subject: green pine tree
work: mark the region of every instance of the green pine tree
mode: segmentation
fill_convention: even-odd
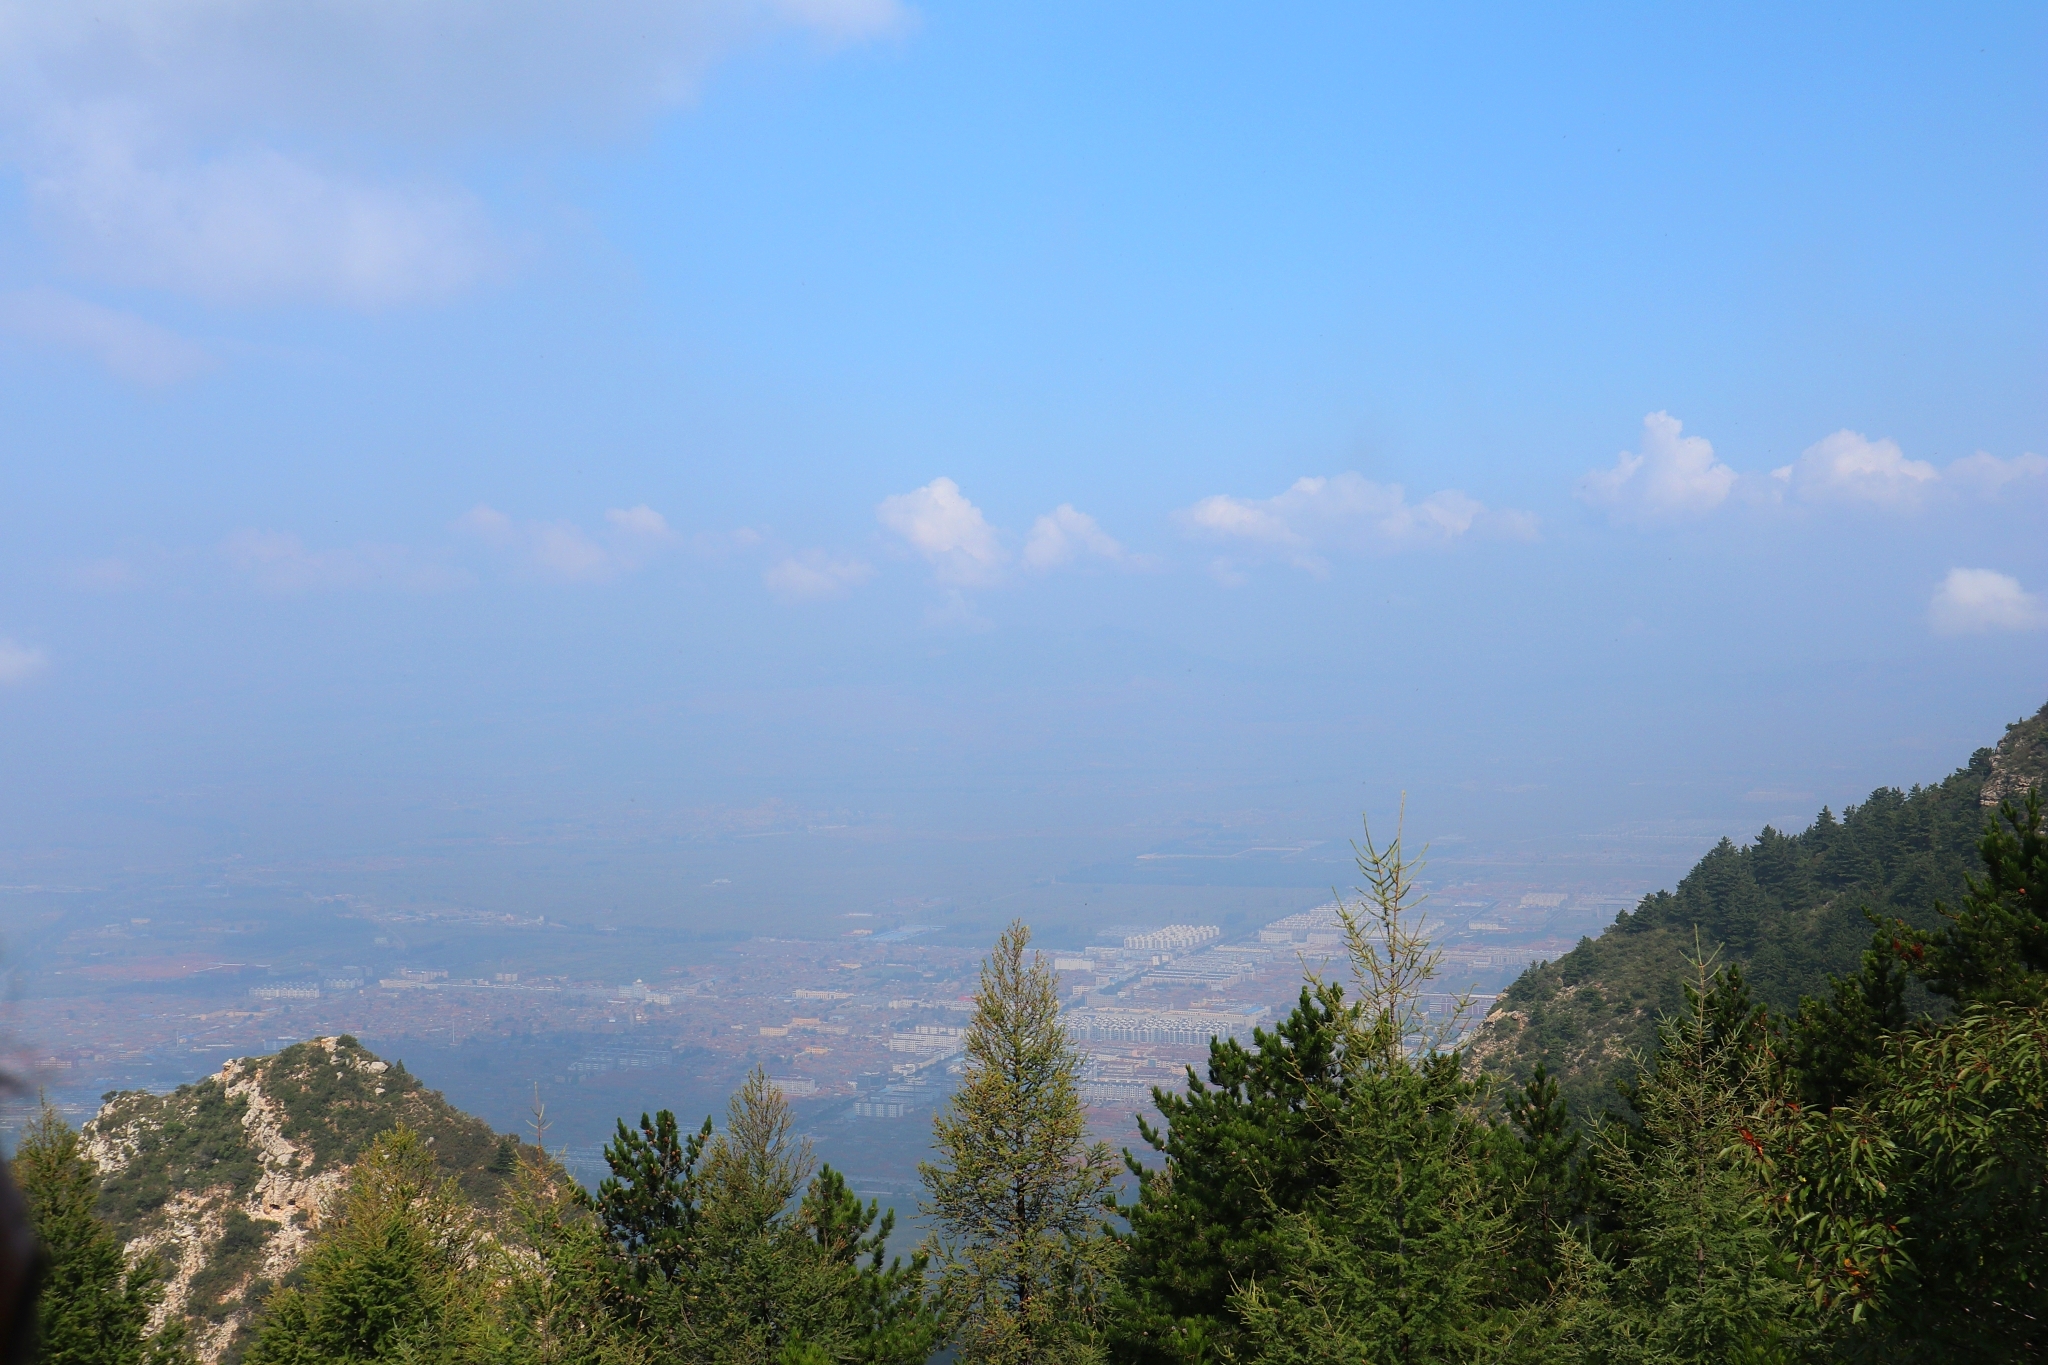
[[[1441,957],[1430,947],[1414,879],[1421,862],[1403,855],[1401,835],[1382,848],[1368,834],[1356,850],[1365,883],[1362,901],[1339,904],[1357,993],[1355,1007],[1339,1015],[1338,1085],[1329,1117],[1337,1135],[1333,1177],[1307,1207],[1275,1219],[1286,1250],[1276,1273],[1239,1285],[1228,1301],[1246,1336],[1238,1357],[1268,1365],[1368,1362],[1406,1365],[1527,1359],[1537,1354],[1532,1315],[1513,1300],[1515,1232],[1501,1188],[1506,1136],[1481,1117],[1481,1084],[1465,1077],[1461,1057],[1446,1046],[1458,1020],[1434,1021],[1422,1008],[1421,991],[1438,972]]]
[[[1115,1358],[1150,1365],[1205,1365],[1243,1351],[1241,1325],[1226,1305],[1236,1286],[1271,1279],[1284,1270],[1287,1246],[1276,1225],[1283,1215],[1304,1213],[1339,1179],[1340,1047],[1350,1007],[1334,982],[1303,988],[1297,1007],[1271,1031],[1255,1030],[1250,1048],[1233,1039],[1212,1039],[1206,1082],[1190,1072],[1186,1095],[1155,1089],[1154,1100],[1163,1121],[1157,1128],[1140,1117],[1140,1132],[1161,1158],[1154,1169],[1125,1154],[1139,1187],[1137,1199],[1122,1209],[1128,1221],[1125,1257],[1111,1315],[1110,1340]]]
[[[922,1365],[938,1344],[942,1326],[924,1288],[929,1259],[921,1252],[883,1262],[894,1225],[894,1212],[880,1213],[874,1199],[863,1204],[834,1169],[826,1164],[807,1190],[799,1216],[799,1227],[814,1243],[821,1266],[835,1284],[840,1319],[852,1329],[851,1359],[871,1365]]]
[[[757,1067],[730,1101],[726,1125],[710,1142],[703,1166],[700,1248],[679,1302],[683,1308],[675,1341],[685,1359],[750,1365],[823,1358],[891,1365],[920,1365],[936,1341],[936,1324],[923,1304],[922,1266],[882,1268],[881,1255],[887,1229],[870,1236],[877,1209],[855,1200],[836,1171],[818,1170],[809,1142],[795,1137],[793,1115],[781,1091]]]
[[[2048,836],[2039,789],[2029,790],[2020,806],[2004,801],[1977,846],[1985,875],[1968,877],[1963,907],[1953,912],[1936,902],[1945,924],[1932,931],[1900,927],[1898,953],[1933,992],[1957,1003],[2036,1005],[2048,1002],[2048,861]]]
[[[182,1324],[172,1320],[153,1333],[148,1325],[163,1296],[163,1284],[156,1262],[146,1259],[130,1267],[118,1236],[93,1213],[100,1183],[95,1166],[82,1150],[78,1136],[46,1101],[22,1131],[12,1166],[45,1260],[38,1306],[39,1359],[51,1365],[172,1365],[185,1359]]]
[[[595,1196],[581,1196],[581,1202],[595,1213],[602,1232],[635,1290],[678,1281],[695,1257],[700,1222],[703,1177],[697,1168],[714,1129],[708,1115],[701,1129],[684,1139],[672,1112],[664,1109],[651,1118],[643,1112],[637,1132],[618,1119],[615,1138],[604,1151],[611,1174],[601,1181]],[[617,1292],[631,1293],[623,1283]]]
[[[1660,1024],[1660,1051],[1630,1093],[1641,1127],[1608,1124],[1595,1137],[1593,1159],[1620,1221],[1603,1259],[1574,1237],[1559,1241],[1569,1302],[1563,1315],[1567,1338],[1591,1361],[1621,1365],[1789,1365],[1822,1341],[1823,1316],[1777,1218],[1768,1139],[1784,1106],[1764,1030],[1768,1020],[1751,1003],[1739,980],[1714,976],[1705,960],[1697,960],[1683,1013]]]
[[[1078,1087],[1081,1060],[1060,1023],[1056,976],[1047,960],[1027,961],[1028,928],[1013,922],[983,965],[974,1013],[964,1036],[965,1074],[959,1090],[934,1122],[938,1161],[920,1164],[933,1230],[926,1244],[939,1273],[939,1289],[962,1361],[1023,1365],[1095,1359],[1108,1283],[1119,1248],[1104,1232],[1105,1218],[1114,1212],[1115,1165],[1106,1144],[1089,1143]]]
[[[1522,1090],[1507,1097],[1506,1114],[1515,1142],[1504,1147],[1502,1176],[1504,1197],[1511,1206],[1514,1238],[1508,1272],[1516,1298],[1532,1301],[1555,1291],[1560,1266],[1559,1238],[1584,1232],[1593,1198],[1590,1164],[1581,1159],[1582,1136],[1570,1115],[1559,1084],[1540,1061]]]
[[[723,1132],[710,1123],[685,1140],[669,1110],[642,1119],[637,1133],[622,1124],[605,1153],[612,1172],[595,1193],[573,1201],[544,1197],[526,1200],[527,1241],[544,1272],[525,1293],[543,1340],[560,1360],[683,1359],[714,1365],[764,1365],[813,1360],[884,1365],[922,1365],[937,1337],[937,1323],[925,1299],[923,1260],[883,1262],[892,1220],[855,1198],[832,1168],[817,1169],[808,1143],[794,1137],[792,1112],[778,1088],[757,1067],[731,1099]]]
[[[494,1300],[503,1278],[494,1273],[493,1248],[477,1216],[452,1183],[439,1175],[430,1147],[415,1133],[402,1127],[378,1137],[357,1161],[332,1222],[319,1233],[293,1283],[269,1297],[244,1360],[250,1365],[343,1365],[347,1362],[406,1361],[408,1365],[463,1361],[491,1355],[498,1342]]]

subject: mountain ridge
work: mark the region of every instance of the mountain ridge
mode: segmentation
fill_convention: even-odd
[[[1698,950],[1741,965],[1755,998],[1776,1010],[1795,1010],[1801,997],[1824,994],[1829,977],[1854,971],[1872,935],[1868,914],[1930,929],[1938,923],[1936,904],[1956,905],[1978,865],[1976,845],[1991,812],[2048,779],[2048,704],[2032,716],[2010,724],[1997,744],[1976,750],[1965,765],[1933,785],[1879,789],[1838,816],[1825,807],[1803,832],[1788,835],[1769,826],[1741,847],[1725,837],[1670,890],[1651,893],[1601,933],[1554,960],[1531,965],[1501,994],[1466,1048],[1470,1064],[1525,1082],[1540,1062],[1555,1076],[1575,1113],[1590,1118],[1614,1103],[1614,1082],[1626,1079],[1654,1047],[1657,1020],[1681,1007],[1685,959]]]
[[[266,1295],[297,1268],[361,1151],[379,1134],[401,1124],[423,1134],[443,1170],[481,1210],[497,1208],[517,1167],[521,1143],[453,1106],[397,1064],[385,1062],[347,1034],[308,1040],[270,1055],[229,1060],[219,1071],[161,1096],[144,1091],[110,1092],[81,1133],[83,1149],[101,1175],[100,1213],[121,1236],[131,1259],[155,1254],[166,1272],[166,1291],[151,1327],[175,1316],[185,1319],[196,1356],[208,1365],[238,1360],[248,1326]]]

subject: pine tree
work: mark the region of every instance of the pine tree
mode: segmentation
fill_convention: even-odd
[[[1596,1135],[1593,1158],[1621,1220],[1612,1255],[1602,1260],[1573,1237],[1560,1240],[1573,1300],[1564,1315],[1567,1337],[1595,1361],[1765,1365],[1798,1360],[1821,1339],[1823,1323],[1798,1261],[1776,1221],[1767,1141],[1783,1105],[1769,1047],[1758,1045],[1766,1020],[1751,1004],[1738,979],[1715,978],[1705,960],[1696,960],[1685,1012],[1661,1022],[1659,1053],[1630,1096],[1642,1122],[1638,1131],[1611,1124]]]
[[[732,1097],[722,1132],[710,1124],[684,1140],[670,1111],[642,1118],[638,1133],[623,1125],[605,1153],[613,1174],[580,1203],[596,1216],[581,1223],[556,1201],[528,1200],[527,1237],[545,1276],[527,1295],[542,1314],[542,1337],[564,1358],[598,1361],[642,1355],[720,1365],[764,1365],[821,1360],[889,1365],[921,1365],[933,1346],[938,1327],[924,1300],[924,1261],[883,1263],[883,1249],[893,1222],[855,1198],[832,1168],[817,1169],[809,1144],[795,1136],[792,1112],[778,1088],[757,1067]]]
[[[881,1213],[875,1200],[863,1204],[831,1166],[825,1165],[807,1190],[799,1216],[799,1228],[815,1242],[821,1266],[838,1283],[839,1313],[852,1332],[852,1359],[871,1365],[923,1365],[939,1342],[941,1324],[924,1291],[928,1257],[919,1251],[906,1262],[895,1257],[884,1263],[887,1244],[894,1227],[894,1212]]]
[[[602,1231],[638,1286],[675,1280],[684,1272],[694,1253],[701,1212],[702,1177],[697,1168],[713,1130],[708,1115],[701,1129],[683,1139],[673,1112],[664,1109],[651,1118],[643,1112],[637,1132],[618,1119],[615,1139],[604,1150],[611,1174],[601,1181],[595,1196],[584,1196],[581,1201],[595,1212]]]
[[[1060,1024],[1056,976],[1044,958],[1027,963],[1028,928],[1013,922],[983,965],[976,1007],[965,1036],[965,1074],[959,1090],[934,1123],[939,1161],[920,1164],[934,1230],[926,1244],[939,1271],[939,1287],[962,1361],[1025,1365],[1093,1359],[1116,1244],[1103,1234],[1104,1219],[1114,1211],[1115,1165],[1105,1144],[1089,1144],[1078,1087],[1081,1059]]]
[[[1185,1096],[1155,1088],[1154,1099],[1163,1123],[1157,1127],[1140,1117],[1140,1133],[1160,1155],[1156,1169],[1125,1155],[1139,1186],[1137,1199],[1123,1209],[1130,1229],[1109,1332],[1114,1356],[1123,1361],[1201,1365],[1242,1350],[1241,1325],[1226,1307],[1233,1288],[1282,1273],[1288,1246],[1275,1225],[1283,1215],[1304,1213],[1339,1178],[1340,1047],[1348,1011],[1339,985],[1304,986],[1297,1007],[1271,1031],[1255,1030],[1250,1048],[1231,1038],[1211,1039],[1207,1082],[1190,1072]]]
[[[1268,1365],[1368,1362],[1407,1365],[1528,1358],[1528,1318],[1510,1297],[1514,1235],[1501,1192],[1502,1136],[1479,1117],[1480,1085],[1464,1076],[1460,1055],[1448,1048],[1458,1021],[1433,1022],[1422,1008],[1421,990],[1437,973],[1441,959],[1429,944],[1414,878],[1422,862],[1404,856],[1400,833],[1383,848],[1368,833],[1356,852],[1365,884],[1360,902],[1339,904],[1357,995],[1355,1008],[1340,1015],[1339,1083],[1331,1116],[1338,1146],[1333,1178],[1308,1207],[1275,1221],[1287,1249],[1276,1274],[1241,1285],[1228,1301],[1247,1338],[1239,1357]]]
[[[493,1295],[503,1280],[492,1273],[492,1251],[475,1214],[451,1182],[439,1176],[430,1147],[414,1132],[399,1127],[379,1137],[357,1161],[333,1221],[320,1234],[301,1265],[299,1284],[279,1290],[266,1304],[244,1361],[249,1365],[321,1365],[402,1360],[414,1365],[462,1360],[489,1353],[497,1337]]]
[[[2020,806],[2003,801],[1996,819],[1990,821],[1978,846],[1984,877],[1969,876],[1963,906],[1953,913],[1937,902],[1936,909],[1948,922],[1935,932],[1901,929],[1899,954],[1932,991],[1958,1003],[2037,1005],[2048,1002],[2048,901],[2048,836],[2039,789],[2029,791]]]
[[[1581,1135],[1571,1119],[1559,1086],[1544,1064],[1539,1062],[1525,1087],[1507,1099],[1506,1116],[1516,1142],[1503,1153],[1502,1189],[1513,1209],[1514,1239],[1510,1272],[1516,1296],[1531,1301],[1554,1290],[1559,1267],[1558,1240],[1582,1230],[1592,1198],[1589,1166],[1580,1159]]]
[[[45,1260],[38,1310],[39,1359],[51,1365],[171,1365],[185,1359],[182,1324],[169,1322],[152,1334],[148,1322],[163,1296],[162,1278],[153,1259],[128,1266],[120,1240],[93,1212],[99,1189],[98,1172],[81,1147],[79,1137],[46,1102],[23,1130],[12,1165]]]

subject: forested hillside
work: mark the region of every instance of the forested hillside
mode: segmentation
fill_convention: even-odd
[[[496,1204],[518,1164],[520,1141],[449,1105],[410,1074],[344,1036],[299,1043],[273,1056],[230,1060],[219,1073],[165,1095],[134,1092],[111,1094],[81,1135],[83,1151],[101,1176],[97,1210],[134,1256],[154,1253],[164,1270],[167,1312],[188,1322],[188,1339],[204,1362],[237,1356],[243,1328],[269,1291],[295,1271],[326,1207],[345,1184],[355,1159],[379,1135],[401,1124],[420,1135],[444,1175],[485,1208]]]
[[[1655,893],[1601,934],[1554,961],[1531,967],[1502,995],[1471,1052],[1479,1065],[1525,1081],[1541,1062],[1558,1078],[1570,1105],[1584,1115],[1615,1103],[1613,1082],[1630,1074],[1655,1045],[1657,1020],[1680,1012],[1687,957],[1698,944],[1741,966],[1753,996],[1777,1012],[1791,1013],[1803,997],[1825,995],[1830,976],[1854,973],[1874,931],[1865,913],[1926,929],[1938,924],[1937,903],[1954,908],[1965,893],[1967,876],[1981,871],[1976,844],[1999,801],[2018,798],[2048,774],[2048,705],[1938,784],[1906,790],[1881,789],[1837,817],[1825,809],[1803,833],[1787,834],[1767,827],[1746,847],[1724,838],[1672,891]]]

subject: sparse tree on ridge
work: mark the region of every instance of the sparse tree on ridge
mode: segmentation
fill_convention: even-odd
[[[1058,982],[1049,962],[1027,958],[1028,928],[1013,922],[983,965],[975,1010],[964,1037],[965,1075],[949,1106],[934,1119],[937,1160],[919,1167],[928,1194],[923,1206],[935,1225],[926,1245],[939,1271],[939,1291],[963,1362],[1026,1365],[1094,1359],[1107,1287],[1119,1247],[1103,1230],[1114,1209],[1115,1164],[1106,1145],[1088,1141],[1078,1085],[1081,1059],[1059,1020]]]

